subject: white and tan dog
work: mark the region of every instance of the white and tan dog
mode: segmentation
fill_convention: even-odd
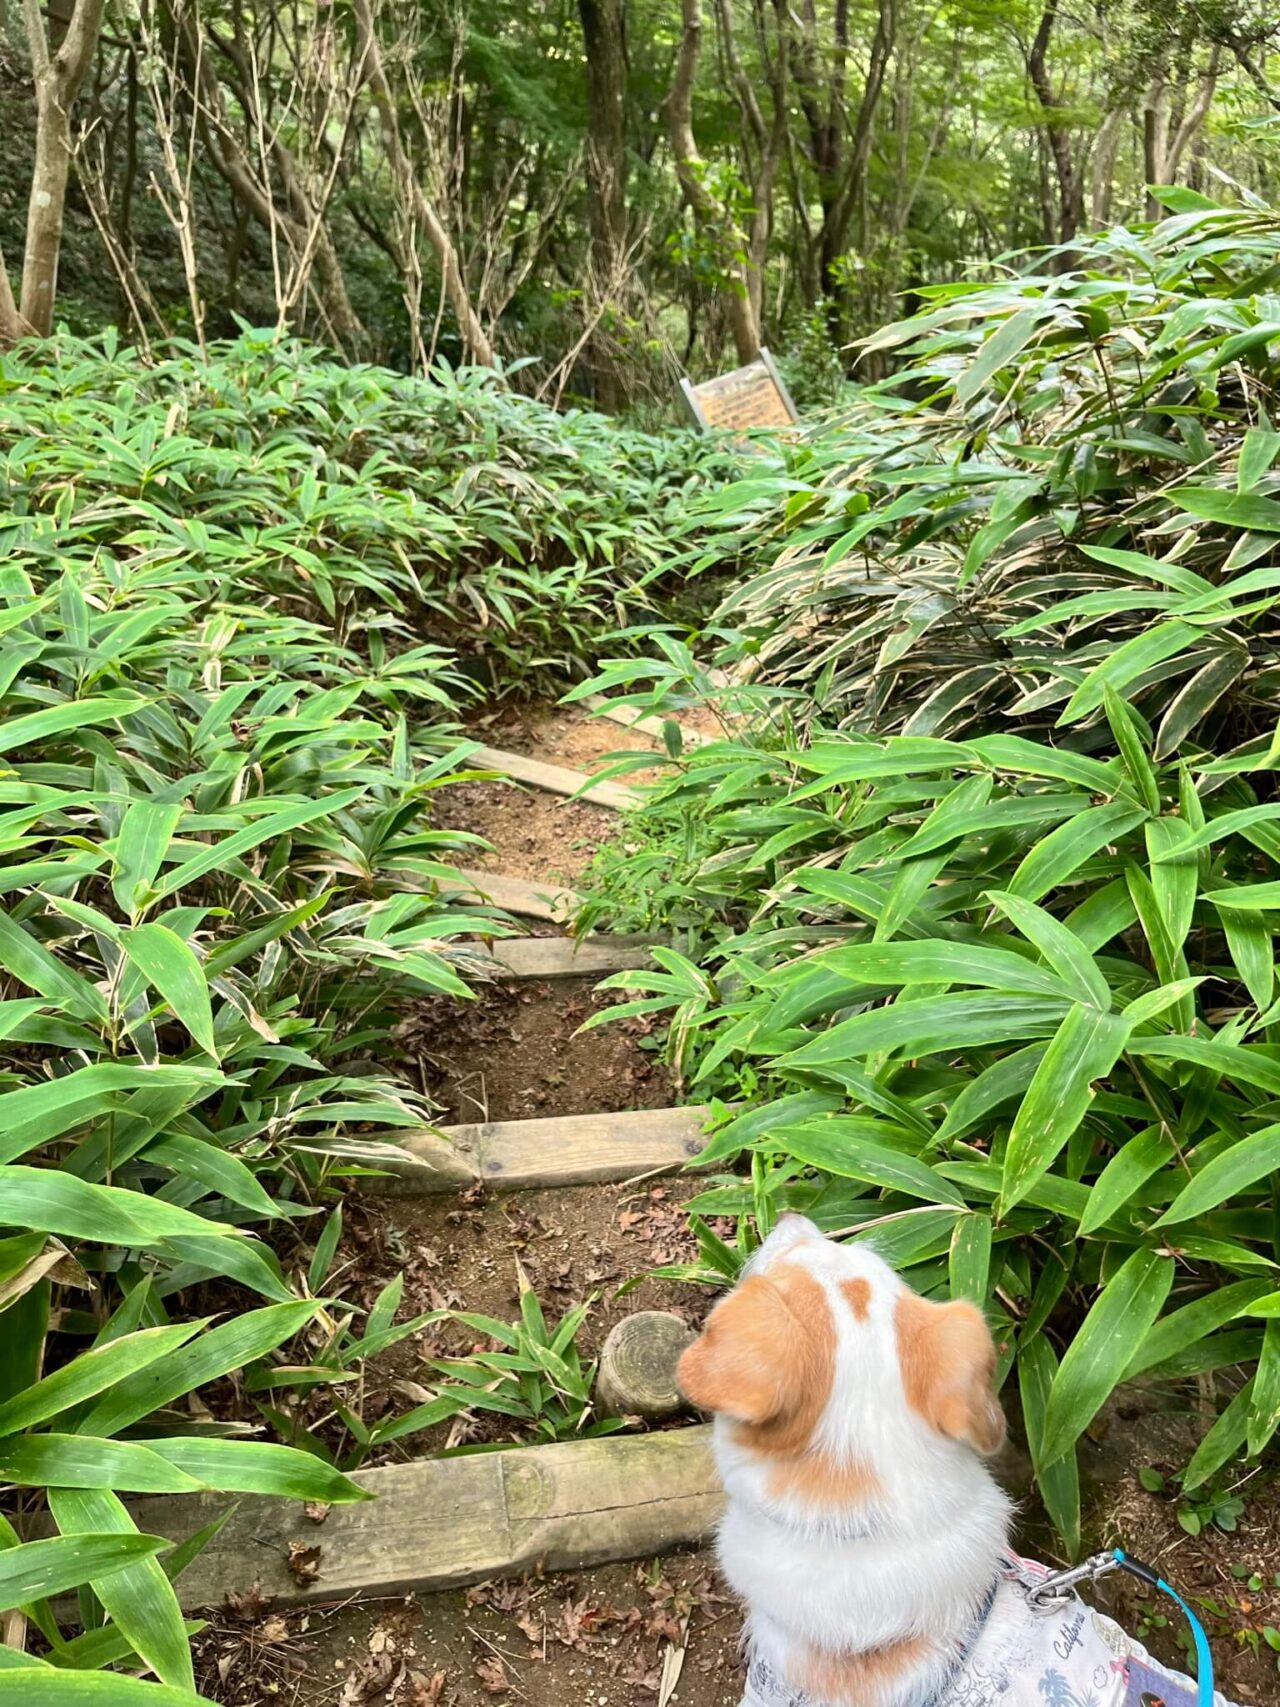
[[[996,1353],[982,1313],[966,1302],[933,1303],[913,1292],[866,1244],[836,1245],[802,1216],[786,1215],[750,1262],[735,1290],[715,1306],[701,1335],[680,1360],[678,1379],[691,1403],[714,1414],[715,1455],[728,1498],[717,1541],[722,1569],[747,1606],[750,1659],[744,1707],[1062,1707],[1195,1706],[1195,1686],[1164,1670],[1112,1623],[1069,1594],[1040,1608],[1030,1594],[1046,1573],[1008,1550],[1011,1505],[983,1461],[1003,1443],[1006,1423],[993,1387]]]

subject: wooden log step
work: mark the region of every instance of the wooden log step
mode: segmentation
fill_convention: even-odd
[[[178,1597],[185,1610],[220,1605],[231,1592],[245,1593],[256,1585],[268,1600],[279,1605],[450,1589],[497,1575],[575,1568],[652,1555],[705,1538],[718,1515],[722,1500],[711,1457],[709,1427],[697,1426],[652,1435],[609,1437],[402,1464],[356,1473],[355,1480],[379,1497],[371,1502],[331,1507],[321,1525],[308,1518],[300,1502],[242,1495],[232,1516],[176,1582]],[[130,1502],[141,1531],[181,1542],[233,1504],[226,1495],[208,1494],[181,1499],[154,1497]]]
[[[522,755],[482,746],[468,757],[467,766],[498,771],[515,781],[543,791],[568,797],[574,796],[590,804],[616,810],[623,810],[637,805],[640,797],[637,791],[615,782],[608,781],[594,782],[585,773],[554,765]]]
[[[443,886],[441,894],[451,900],[485,901],[514,915],[555,922],[564,923],[581,904],[581,899],[574,891],[551,884],[541,884],[482,870],[464,870],[459,873],[464,883],[458,886]]]
[[[601,695],[586,696],[581,703],[613,722],[636,731],[660,743],[664,741],[664,718],[654,714],[645,713],[632,706],[616,703]],[[679,724],[685,750],[692,750],[708,743],[716,738],[684,725],[676,715],[671,720]]]
[[[615,971],[640,969],[651,965],[655,938],[644,936],[588,935],[580,939],[565,936],[508,938],[475,947],[494,961],[496,976],[530,980],[596,976]]]
[[[388,1159],[391,1177],[367,1180],[367,1191],[404,1194],[460,1190],[481,1179],[496,1190],[523,1190],[618,1181],[683,1167],[704,1148],[708,1109],[703,1105],[682,1107],[458,1125],[431,1132],[393,1135],[396,1146],[412,1158],[409,1162]]]

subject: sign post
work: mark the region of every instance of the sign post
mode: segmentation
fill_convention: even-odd
[[[686,378],[680,379],[681,391],[696,423],[704,431],[723,429],[740,431],[751,428],[783,428],[797,425],[799,415],[769,351],[763,348],[754,362],[695,386]]]

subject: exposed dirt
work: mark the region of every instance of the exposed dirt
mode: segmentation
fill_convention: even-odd
[[[737,1613],[713,1583],[707,1560],[695,1554],[516,1583],[479,1585],[467,1591],[283,1615],[245,1608],[247,1616],[223,1616],[198,1643],[198,1682],[211,1699],[237,1707],[490,1707],[659,1707],[664,1661],[669,1675],[681,1657],[674,1707],[734,1707],[741,1690]]]
[[[470,850],[459,864],[548,885],[569,884],[586,869],[601,841],[617,830],[618,815],[606,809],[522,789],[512,783],[460,783],[441,790],[435,800],[434,823],[437,828],[467,830],[486,838],[495,851]]]
[[[594,992],[595,979],[576,978],[553,982],[515,982],[487,989],[477,1003],[464,1005],[441,999],[417,1003],[397,1027],[398,1048],[415,1064],[422,1088],[443,1108],[442,1123],[524,1119],[551,1114],[566,1115],[669,1106],[678,1100],[669,1072],[646,1042],[656,1041],[655,1028],[648,1016],[625,1018],[576,1036],[586,1019],[624,997]]]

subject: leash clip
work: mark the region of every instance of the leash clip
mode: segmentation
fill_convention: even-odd
[[[1077,1584],[1085,1580],[1094,1581],[1120,1567],[1122,1562],[1112,1550],[1096,1553],[1077,1566],[1051,1573],[1027,1591],[1027,1598],[1034,1606],[1041,1607],[1049,1603],[1066,1599]]]

